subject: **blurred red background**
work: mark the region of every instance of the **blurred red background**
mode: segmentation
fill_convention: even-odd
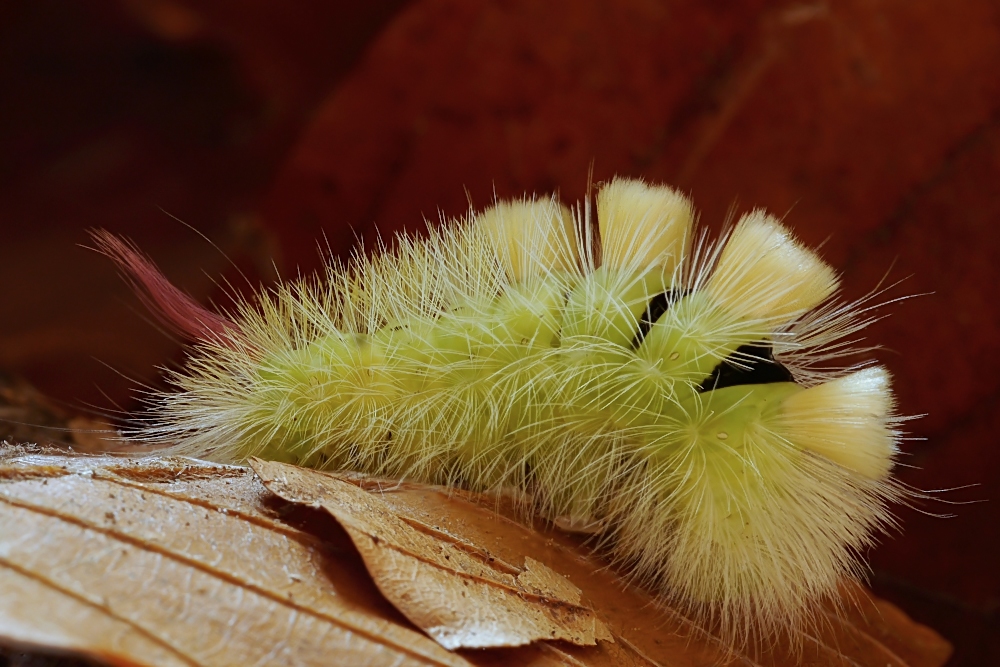
[[[106,260],[82,248],[88,227],[103,227],[132,237],[175,282],[200,299],[227,303],[218,279],[237,279],[224,254],[259,282],[318,266],[318,241],[345,255],[357,242],[432,219],[510,195],[558,190],[568,202],[583,196],[591,164],[596,181],[623,173],[674,184],[692,195],[705,225],[718,229],[729,213],[759,206],[778,214],[841,271],[849,298],[863,295],[884,277],[907,280],[889,296],[928,294],[893,306],[868,335],[895,376],[901,412],[926,415],[911,424],[901,479],[924,490],[979,485],[939,495],[948,502],[995,499],[1000,489],[1000,355],[997,350],[1000,307],[992,292],[1000,276],[1000,6],[989,0],[873,0],[705,3],[692,0],[372,0],[368,2],[231,0],[12,0],[0,6],[0,368],[18,373],[72,409],[133,410],[141,383],[157,383],[158,366],[181,360],[178,343],[156,329]],[[873,588],[957,644],[951,665],[1000,665],[1000,511],[994,501],[954,506],[932,501],[899,512],[905,529],[872,552]],[[177,219],[207,235],[220,251]],[[945,520],[921,512],[957,514]]]

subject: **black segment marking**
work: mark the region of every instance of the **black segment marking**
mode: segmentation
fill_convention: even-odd
[[[653,325],[671,306],[675,302],[688,294],[690,290],[674,289],[667,292],[660,293],[652,297],[639,320],[638,329],[631,343],[632,349],[637,349],[641,344]]]
[[[710,376],[704,380],[698,388],[700,393],[733,386],[795,381],[791,372],[779,362],[774,359],[772,346],[764,342],[755,344],[742,345],[728,358],[717,365]]]

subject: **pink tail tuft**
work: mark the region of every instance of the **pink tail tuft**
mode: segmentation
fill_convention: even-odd
[[[226,343],[239,333],[238,326],[226,318],[207,309],[171,283],[148,258],[132,245],[105,230],[91,230],[91,235],[97,246],[97,250],[110,258],[117,264],[147,307],[170,329],[185,337],[200,340]]]

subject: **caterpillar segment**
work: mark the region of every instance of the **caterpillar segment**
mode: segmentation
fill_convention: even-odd
[[[838,281],[834,271],[775,219],[758,210],[747,215],[716,245],[694,241],[694,207],[679,191],[635,180],[614,179],[597,194],[597,225],[586,204],[574,215],[554,197],[501,202],[480,213],[430,228],[424,238],[400,237],[394,247],[328,267],[324,278],[281,287],[242,307],[231,323],[210,320],[214,334],[201,336],[186,367],[169,378],[177,390],[153,397],[151,421],[138,436],[173,443],[177,452],[230,461],[260,456],[316,466],[404,477],[480,490],[512,487],[531,499],[531,509],[563,522],[599,524],[609,553],[670,602],[716,628],[735,645],[752,638],[799,632],[812,622],[817,605],[835,599],[839,583],[865,574],[860,555],[892,521],[888,506],[902,494],[890,477],[899,438],[888,374],[878,366],[832,368],[828,361],[847,350],[842,340],[865,324],[849,308],[835,304]],[[163,284],[143,277],[155,270],[115,238],[104,235],[97,240],[149,291]],[[796,376],[781,360],[808,369],[812,350],[829,369]]]

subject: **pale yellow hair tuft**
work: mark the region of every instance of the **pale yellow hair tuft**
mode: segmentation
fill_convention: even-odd
[[[811,251],[803,247],[778,220],[758,209],[742,217],[730,236],[720,256],[716,267],[706,288],[719,303],[731,311],[749,319],[758,319],[779,322],[789,321],[822,303],[836,291],[839,282],[832,268]]]
[[[692,204],[683,194],[669,187],[649,185],[638,179],[616,178],[601,188],[597,196],[597,210],[601,243],[602,265],[616,269],[639,270],[660,265],[669,274],[685,255],[690,241],[694,212]]]

